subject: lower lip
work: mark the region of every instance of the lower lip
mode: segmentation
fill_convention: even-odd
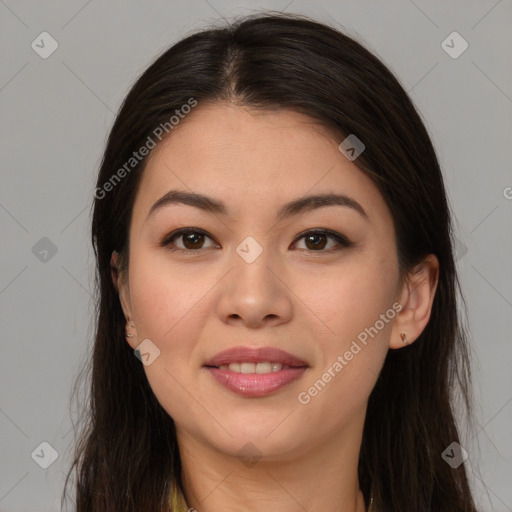
[[[300,378],[308,367],[288,368],[265,374],[247,374],[239,373],[228,370],[224,370],[214,367],[205,367],[217,381],[228,389],[240,395],[247,397],[261,397],[269,395],[278,391]]]

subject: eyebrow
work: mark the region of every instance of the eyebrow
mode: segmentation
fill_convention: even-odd
[[[289,217],[317,209],[322,207],[333,206],[342,206],[350,208],[357,212],[365,219],[369,220],[366,212],[359,202],[348,196],[341,194],[327,193],[329,194],[320,194],[302,197],[285,204],[279,211],[277,215],[277,220],[281,221]],[[192,206],[209,213],[228,215],[228,210],[225,204],[221,201],[202,194],[176,190],[170,190],[153,204],[148,213],[146,220],[158,210],[166,206],[174,204],[183,204]]]

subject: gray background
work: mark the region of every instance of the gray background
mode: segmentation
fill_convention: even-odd
[[[93,324],[92,286],[94,262],[89,240],[89,213],[96,174],[107,134],[122,99],[139,73],[165,48],[193,30],[221,19],[269,8],[305,14],[338,27],[370,48],[394,71],[422,113],[440,158],[456,222],[459,270],[468,305],[476,398],[477,428],[462,444],[469,453],[468,469],[479,468],[472,483],[483,511],[512,511],[512,443],[510,432],[512,411],[511,352],[512,287],[510,265],[512,249],[511,231],[512,185],[510,150],[512,126],[512,71],[505,55],[512,55],[512,4],[510,0],[460,1],[335,1],[309,2],[283,0],[266,2],[209,0],[136,2],[100,1],[47,2],[0,0],[2,72],[0,82],[2,181],[0,196],[0,218],[2,231],[0,289],[2,347],[0,413],[1,444],[0,511],[57,511],[73,439],[69,395],[82,364],[91,347]],[[60,454],[48,469],[42,469],[30,455],[45,440]],[[458,58],[451,58],[440,44],[455,30],[470,44]],[[46,30],[60,46],[45,60],[30,46]],[[46,236],[58,251],[54,254],[41,252],[49,246]]]

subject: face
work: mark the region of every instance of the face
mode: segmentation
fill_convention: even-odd
[[[390,345],[399,306],[399,273],[393,220],[381,194],[371,180],[338,150],[338,139],[304,115],[288,111],[256,113],[227,103],[198,106],[150,155],[135,202],[130,230],[129,270],[121,281],[121,298],[126,317],[136,328],[136,336],[127,339],[133,349],[146,339],[161,352],[144,369],[155,396],[175,422],[180,436],[190,436],[224,453],[235,455],[250,441],[269,460],[301,455],[357,424],[361,428],[366,404]],[[211,200],[204,209],[177,198],[158,201],[170,191],[204,195]],[[310,196],[339,195],[336,201],[329,200],[291,204]],[[212,360],[217,354],[232,348],[238,349],[223,359]]]

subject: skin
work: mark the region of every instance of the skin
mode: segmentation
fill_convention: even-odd
[[[404,347],[399,333],[406,332],[408,344],[415,342],[429,320],[438,277],[438,260],[431,254],[402,282],[399,272],[393,219],[383,198],[372,181],[337,149],[341,140],[304,115],[289,111],[257,112],[231,104],[217,103],[197,106],[150,155],[134,205],[130,231],[129,266],[127,274],[116,271],[117,253],[112,254],[112,276],[126,317],[127,341],[133,349],[148,338],[160,349],[160,355],[144,369],[154,394],[175,422],[183,470],[183,488],[188,506],[203,512],[236,511],[295,512],[299,510],[331,512],[361,512],[366,509],[356,473],[367,402],[388,350]],[[277,393],[260,399],[238,396],[217,383],[202,365],[218,352],[237,345],[278,347],[304,360],[310,365],[302,377]],[[397,301],[403,309],[379,331],[327,385],[306,406],[298,401],[298,394],[309,389],[365,329],[373,325]],[[320,193],[342,193],[356,200],[366,211],[368,219],[347,206],[326,206],[277,222],[276,213],[284,203],[300,197]],[[170,189],[202,193],[227,203],[228,215],[212,214],[184,204],[167,205],[146,218],[152,205]],[[346,236],[354,245],[341,247],[334,239],[320,237],[326,248],[317,249],[298,236],[311,229],[329,229]],[[159,244],[169,233],[181,227],[201,228],[211,236],[187,245],[183,237],[174,238],[175,253]],[[249,235],[263,247],[262,255],[249,264],[234,249]],[[243,447],[261,458],[251,464],[238,453]],[[193,247],[194,254],[184,254],[180,249]]]

